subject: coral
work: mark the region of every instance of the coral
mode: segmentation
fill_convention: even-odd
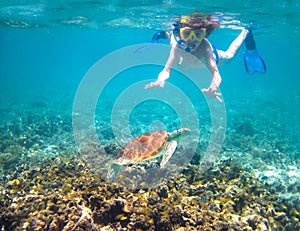
[[[168,181],[164,181],[159,187],[149,189],[131,190],[103,181],[88,169],[84,163],[75,157],[71,159],[58,157],[51,162],[46,162],[41,167],[23,169],[6,181],[2,189],[0,206],[1,210],[0,226],[7,230],[107,230],[250,230],[297,230],[299,224],[300,204],[291,204],[286,200],[278,199],[271,189],[260,183],[248,173],[243,171],[240,166],[231,161],[221,161],[211,170],[202,174],[197,173],[197,168],[191,166],[186,168],[183,173]]]
[[[239,134],[247,136],[253,136],[255,134],[255,130],[253,125],[251,121],[248,118],[247,120],[241,121],[241,122],[236,124],[235,126],[236,128],[236,132]]]

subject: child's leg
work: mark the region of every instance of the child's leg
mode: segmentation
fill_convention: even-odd
[[[248,33],[248,30],[243,30],[234,41],[230,44],[229,48],[225,51],[218,50],[219,57],[220,61],[220,64],[227,63],[231,61],[234,57],[238,51],[246,37]]]

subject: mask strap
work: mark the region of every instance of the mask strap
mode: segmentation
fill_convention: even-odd
[[[186,52],[190,52],[190,48],[187,46],[186,46],[185,42],[181,39],[180,38],[179,32],[180,28],[180,26],[179,22],[177,22],[173,24],[173,34],[176,41],[182,49],[183,48]]]

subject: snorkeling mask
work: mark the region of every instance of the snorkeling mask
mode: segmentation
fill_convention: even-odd
[[[186,42],[189,40],[195,40],[199,42],[201,42],[202,41],[206,34],[206,28],[195,28],[195,29],[187,27],[183,27],[179,29],[179,34],[181,39]]]
[[[185,51],[190,52],[190,48],[186,45],[186,42],[193,39],[199,42],[201,42],[206,35],[206,28],[200,27],[200,24],[194,23],[193,27],[190,27],[186,25],[186,24],[192,20],[189,16],[182,16],[180,17],[175,17],[175,22],[173,25],[173,33],[174,37],[177,42]]]

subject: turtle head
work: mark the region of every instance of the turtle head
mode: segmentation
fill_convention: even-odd
[[[181,128],[179,129],[174,131],[170,133],[170,138],[173,139],[177,139],[183,136],[189,135],[191,132],[192,131],[188,128]]]
[[[181,128],[177,130],[178,132],[179,133],[183,136],[188,135],[192,132],[191,131],[189,128]]]

